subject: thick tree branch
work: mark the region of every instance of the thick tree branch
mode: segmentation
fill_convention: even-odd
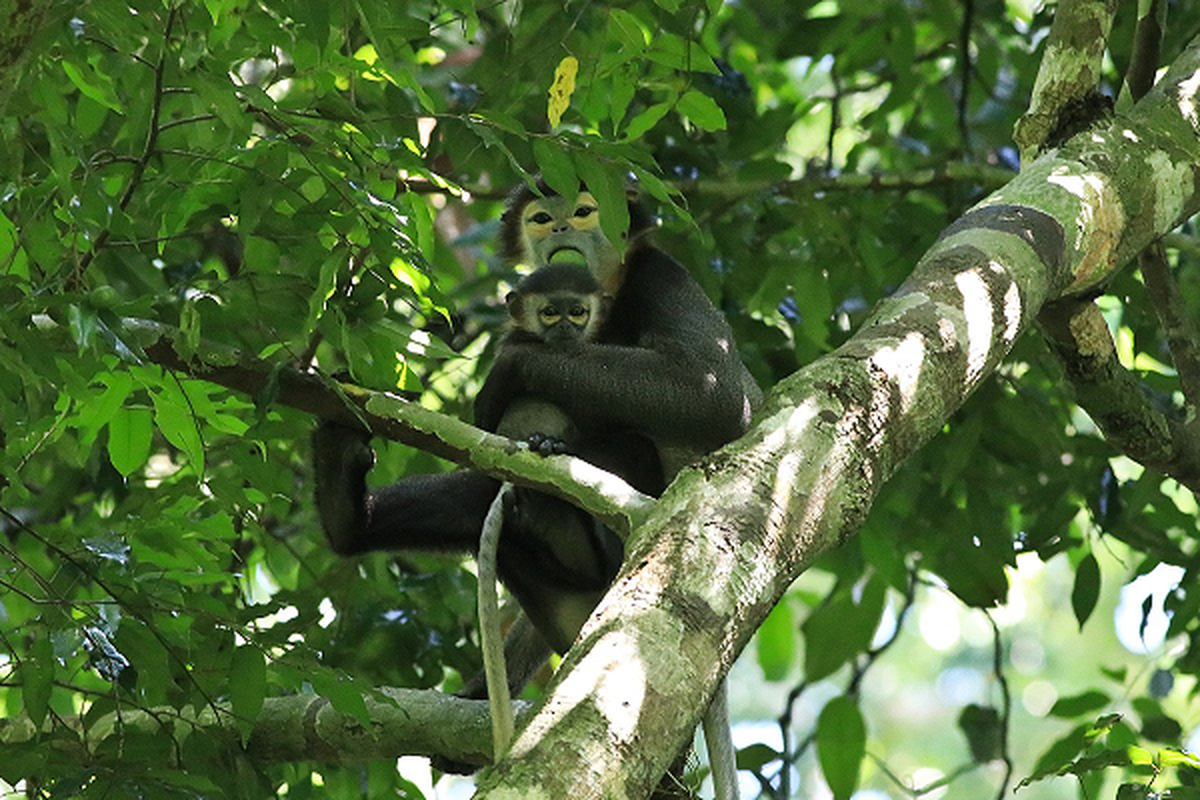
[[[899,465],[939,431],[975,388],[990,376],[1047,301],[1097,285],[1200,206],[1200,118],[1197,113],[1200,42],[1193,42],[1158,86],[1125,117],[1073,138],[1044,156],[949,227],[896,294],[884,302],[848,343],[777,385],[747,436],[681,473],[628,545],[625,566],[504,761],[481,778],[478,796],[612,798],[645,796],[692,731],[724,672],[792,581],[822,553],[856,532],[879,489]]]
[[[465,763],[484,763],[490,760],[492,746],[487,701],[457,698],[432,690],[415,690],[384,687],[364,698],[367,717],[363,718],[337,710],[329,699],[313,694],[266,698],[243,751],[252,759],[265,762],[286,762],[308,760],[354,763],[394,759],[401,755],[440,755]],[[144,710],[125,709],[87,723],[85,736],[82,718],[67,718],[66,725],[81,735],[75,741],[58,734],[49,745],[90,761],[122,752],[113,738],[138,734],[171,737],[180,742],[194,729],[202,729],[222,740],[232,749],[242,750],[239,721],[228,707],[220,705],[202,710],[163,708]],[[26,716],[0,720],[0,746],[31,742],[39,734]],[[527,703],[517,701],[517,714],[527,709]]]
[[[985,164],[950,162],[938,167],[899,172],[851,173],[835,175],[812,174],[789,180],[739,180],[735,177],[676,182],[671,184],[686,195],[716,198],[732,201],[766,195],[790,197],[820,192],[907,191],[952,184],[975,184],[991,190],[1002,186],[1013,178],[1013,171],[1007,168]],[[446,186],[419,179],[407,178],[404,185],[405,190],[421,194],[448,194]],[[461,190],[477,199],[503,200],[507,193],[490,187],[464,186]]]
[[[1097,309],[1089,303],[1070,301],[1047,306],[1038,317],[1044,334],[1071,385],[1076,402],[1090,415],[1111,445],[1143,465],[1165,472],[1195,491],[1200,487],[1200,442],[1195,431],[1172,418],[1150,398],[1138,379],[1119,364],[1109,331]],[[1189,407],[1187,419],[1194,419],[1196,398],[1200,398],[1200,364],[1197,360],[1194,330],[1185,312],[1161,246],[1153,243],[1139,254],[1139,262],[1150,299],[1162,323]],[[1139,100],[1149,91],[1157,66],[1162,18],[1166,5],[1155,1],[1138,23],[1135,52],[1126,81],[1133,100]],[[1079,71],[1095,81],[1099,79],[1099,57],[1094,48],[1086,51],[1094,57],[1089,69]]]
[[[156,364],[244,393],[265,402],[275,402],[304,411],[322,419],[353,427],[367,427],[373,435],[405,444],[500,478],[567,499],[601,519],[621,535],[628,534],[648,513],[655,501],[635,490],[623,480],[580,459],[567,456],[541,457],[509,439],[487,432],[394,395],[374,391],[254,358],[227,347],[202,342],[199,348],[184,346],[184,336],[176,329],[143,320],[124,320],[120,335]]]
[[[1051,136],[1062,131],[1063,126],[1071,122],[1063,117],[1076,111],[1085,112],[1090,98],[1096,95],[1100,80],[1103,57],[1117,4],[1115,0],[1064,0],[1058,4],[1028,110],[1018,122],[1014,131],[1014,140],[1020,151],[1022,164],[1031,163]]]

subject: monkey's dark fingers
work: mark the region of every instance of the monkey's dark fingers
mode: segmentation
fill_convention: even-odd
[[[571,450],[568,444],[563,440],[549,436],[550,435],[535,432],[527,437],[527,441],[532,451],[544,456],[571,454]]]

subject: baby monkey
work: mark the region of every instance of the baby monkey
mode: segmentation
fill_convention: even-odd
[[[510,317],[510,332],[506,339],[513,337],[537,340],[549,344],[572,344],[595,339],[605,317],[611,299],[604,296],[596,280],[585,267],[566,264],[552,264],[543,267],[523,278],[507,296],[506,301]]]
[[[604,322],[611,299],[604,294],[596,280],[586,267],[563,263],[544,266],[524,277],[505,298],[509,314],[509,330],[499,347],[511,342],[538,342],[557,347],[567,347],[594,340]],[[532,450],[543,455],[568,453],[577,433],[573,424],[557,406],[531,398],[521,398],[509,405],[498,427],[497,433],[527,441]]]

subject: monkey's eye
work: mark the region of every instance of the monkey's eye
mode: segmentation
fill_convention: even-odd
[[[576,304],[571,307],[568,312],[568,317],[573,324],[580,326],[586,323],[590,314],[590,309],[582,304]]]
[[[540,211],[527,218],[527,221],[538,225],[550,223],[553,219],[552,215],[545,211]]]
[[[578,218],[586,218],[598,210],[595,206],[582,205],[577,207],[574,212],[574,216]]]
[[[547,305],[538,310],[538,314],[539,318],[543,325],[549,327],[558,323],[563,316],[556,306],[551,305]]]

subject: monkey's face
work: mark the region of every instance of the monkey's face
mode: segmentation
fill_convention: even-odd
[[[556,196],[532,199],[525,207],[521,215],[521,236],[525,259],[530,265],[538,268],[552,264],[586,265],[604,289],[614,290],[621,258],[601,230],[599,206],[591,193],[584,191],[572,200]]]
[[[512,323],[514,327],[536,336],[548,344],[567,344],[585,341],[592,339],[603,317],[603,299],[597,294],[583,295],[571,292],[556,292],[544,294],[527,293],[523,294],[513,292],[507,299]]]
[[[542,329],[541,337],[548,343],[560,343],[581,341],[586,338],[592,314],[590,298],[573,297],[568,295],[552,296],[545,297],[537,310],[538,322]]]

